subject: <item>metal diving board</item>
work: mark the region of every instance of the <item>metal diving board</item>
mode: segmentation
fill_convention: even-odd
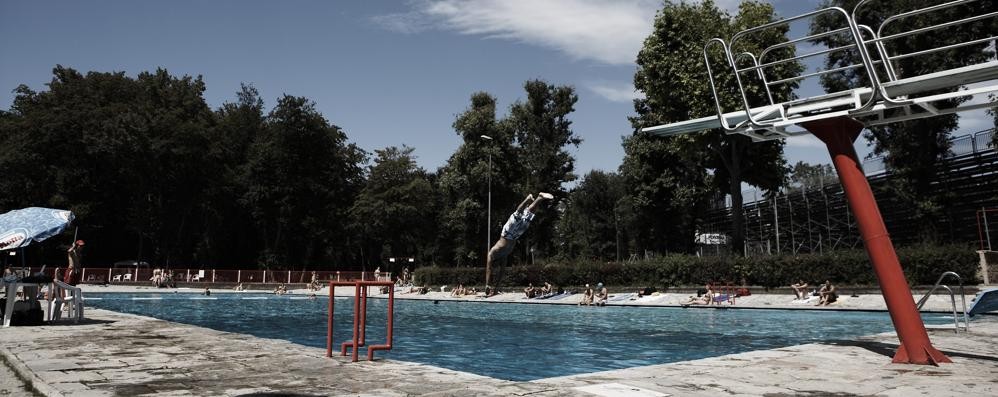
[[[969,9],[958,8],[982,0],[956,0],[895,14],[872,27],[856,23],[857,12],[873,0],[862,0],[851,14],[840,8],[831,7],[773,22],[737,33],[727,41],[717,37],[704,45],[703,54],[716,104],[717,115],[643,128],[641,132],[661,137],[721,128],[730,134],[742,134],[761,141],[807,134],[798,124],[805,122],[838,117],[849,117],[869,126],[992,107],[986,95],[998,91],[998,60],[991,59],[978,63],[950,69],[900,78],[902,70],[894,65],[900,60],[964,47],[977,48],[990,44],[992,52],[998,36],[970,38],[961,43],[942,45],[904,54],[892,54],[888,49],[890,41],[902,38],[930,34],[944,38],[947,29],[984,20],[998,20],[998,11],[971,15]],[[867,86],[782,102],[774,101],[774,90],[789,83],[848,72],[866,76]],[[837,21],[829,30],[787,40],[758,51],[737,53],[733,50],[747,37],[769,29],[786,29],[791,22],[819,18]],[[836,52],[855,53],[859,63],[789,77],[770,74],[790,62],[797,62],[817,56],[827,57]],[[726,70],[734,76],[735,86],[727,88],[740,93],[742,106],[734,111],[724,111],[714,70]],[[952,20],[882,36],[886,26],[910,17],[927,13],[946,16]],[[817,42],[832,36],[841,38],[839,47],[820,49],[810,48],[810,52],[775,60],[767,59],[778,54],[780,49]],[[720,46],[724,65],[712,65],[711,49]],[[752,103],[760,99],[748,92],[761,92],[765,94],[764,103]],[[953,101],[967,96],[975,97],[975,101]],[[947,14],[937,12],[950,7],[952,12]]]

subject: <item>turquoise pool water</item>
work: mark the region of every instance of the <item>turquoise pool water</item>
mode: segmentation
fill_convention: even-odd
[[[738,310],[620,307],[586,307],[551,305],[503,304],[451,301],[396,300],[394,349],[389,352],[377,352],[376,357],[423,363],[503,379],[520,381],[680,361],[815,342],[838,340],[893,330],[887,313],[823,311]],[[325,348],[327,297],[311,300],[299,297],[247,294],[217,294],[209,297],[179,293],[151,294],[108,294],[87,294],[87,304],[99,308],[142,315],[215,329],[289,341],[313,347]],[[368,312],[368,344],[383,343],[386,300],[370,298]],[[336,345],[349,338],[352,318],[352,298],[336,298]],[[945,323],[947,318],[928,318],[926,322]]]

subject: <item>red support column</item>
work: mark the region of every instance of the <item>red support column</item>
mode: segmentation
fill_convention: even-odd
[[[901,345],[893,359],[893,363],[934,364],[952,362],[949,358],[932,346],[904,275],[868,182],[863,172],[853,144],[863,128],[862,124],[850,118],[839,117],[802,123],[802,126],[826,144],[846,195],[851,209],[855,215],[866,249],[878,278],[885,301]]]
[[[334,294],[335,286],[331,281],[329,284],[328,319],[327,330],[327,336],[326,357],[332,357],[332,352],[334,328]]]

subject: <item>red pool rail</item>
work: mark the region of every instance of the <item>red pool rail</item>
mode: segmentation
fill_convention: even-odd
[[[366,342],[365,338],[367,309],[367,299],[369,287],[388,287],[389,292],[386,327],[386,343],[368,346],[367,355],[368,361],[372,361],[374,352],[380,350],[391,350],[393,340],[394,298],[394,283],[387,281],[329,281],[329,290],[328,318],[327,329],[327,346],[326,357],[332,357],[333,342],[335,295],[335,286],[354,286],[354,315],[352,339],[341,343],[341,356],[347,356],[347,349],[352,348],[352,362],[358,362],[359,348],[365,346]]]

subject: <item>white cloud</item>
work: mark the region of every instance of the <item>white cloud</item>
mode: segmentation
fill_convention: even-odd
[[[629,103],[636,99],[645,97],[643,93],[636,91],[632,84],[628,83],[593,82],[585,84],[585,88],[606,99],[613,102],[622,102]]]
[[[633,62],[645,39],[651,32],[655,13],[661,6],[661,0],[548,0],[542,1],[520,0],[423,0],[412,3],[413,12],[377,16],[372,20],[386,29],[403,33],[415,33],[431,28],[451,30],[464,34],[513,40],[558,50],[575,59],[596,61],[613,65],[625,65]]]

